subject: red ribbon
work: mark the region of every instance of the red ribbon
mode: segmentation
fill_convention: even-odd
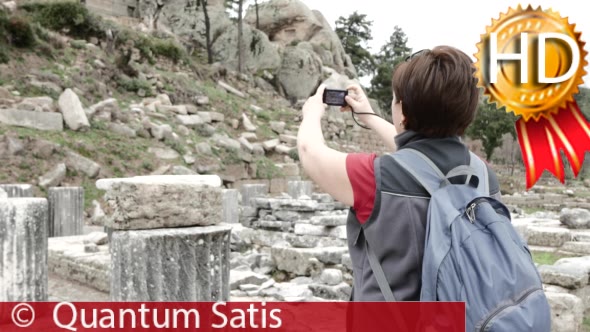
[[[556,114],[551,114],[547,116],[543,116],[538,120],[531,119],[527,122],[521,118],[516,123],[516,128],[523,158],[526,169],[526,185],[528,190],[537,182],[545,169],[551,172],[563,183],[565,182],[564,168],[560,152],[563,150],[571,165],[575,176],[577,177],[584,161],[585,152],[590,150],[590,125],[575,102],[570,102]]]

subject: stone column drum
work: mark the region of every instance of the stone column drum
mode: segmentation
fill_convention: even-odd
[[[84,223],[84,189],[81,187],[52,187],[48,189],[49,211],[49,216],[48,233],[49,237],[56,237],[82,235]]]
[[[222,224],[223,196],[220,177],[186,176],[154,176],[123,179],[98,180],[97,187],[107,189],[106,199],[113,212],[106,220],[106,226],[112,229],[111,248],[112,259],[111,296],[112,301],[229,301],[229,263],[231,226]]]
[[[4,190],[8,196],[8,198],[29,197],[34,197],[33,193],[33,189],[31,185],[29,184],[0,184],[0,189]]]
[[[223,208],[222,221],[226,223],[239,223],[239,206],[240,194],[237,189],[223,189]]]
[[[288,184],[288,193],[291,197],[295,199],[299,199],[302,195],[303,196],[311,197],[311,196],[313,192],[313,183],[310,181],[289,181]]]
[[[113,231],[111,242],[112,262],[111,300],[116,301],[229,301],[229,288],[230,226],[213,226],[143,230]]]
[[[47,290],[47,254],[48,250],[47,237],[48,204],[45,198],[10,198],[8,199],[0,199],[0,302],[5,301],[23,302],[28,301],[47,301],[48,297]]]
[[[241,187],[240,191],[242,199],[242,205],[248,206],[252,206],[252,201],[251,203],[252,198],[261,197],[265,197],[268,195],[269,191],[268,185],[264,184],[245,184]]]

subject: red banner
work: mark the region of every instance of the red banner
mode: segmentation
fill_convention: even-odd
[[[516,122],[516,128],[523,158],[526,169],[526,185],[529,190],[538,180],[545,169],[552,172],[563,184],[565,180],[564,169],[560,151],[563,150],[571,165],[576,178],[583,164],[585,152],[590,150],[590,126],[576,103],[568,103],[566,108],[560,109],[558,113],[542,117],[537,121],[531,119],[527,121],[520,119]]]
[[[87,331],[296,331],[306,332],[319,331],[392,331],[400,332],[423,331],[465,332],[465,303],[425,302],[399,302],[395,303],[375,302],[304,302],[296,303],[274,302],[220,302],[216,303],[204,302],[195,303],[185,302],[147,302],[143,303],[109,302],[90,303],[86,302],[31,302],[27,303],[0,303],[0,331],[4,332],[51,331],[70,332]]]

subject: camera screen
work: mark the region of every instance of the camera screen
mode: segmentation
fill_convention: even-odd
[[[331,105],[344,105],[346,104],[345,99],[344,99],[347,94],[347,91],[327,91],[325,98],[325,103]]]

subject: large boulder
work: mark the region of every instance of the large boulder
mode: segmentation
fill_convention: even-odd
[[[295,41],[306,41],[310,39],[319,31],[323,28],[322,24],[308,7],[302,2],[298,0],[272,0],[258,5],[259,24],[258,29],[262,30],[268,35],[270,40],[286,46]],[[256,14],[254,6],[250,6],[244,18],[245,22],[255,27],[256,25]]]
[[[281,64],[281,59],[278,46],[270,42],[267,35],[261,31],[252,28],[245,24],[243,27],[243,69],[249,72],[256,72],[267,69],[272,70],[278,69]],[[213,51],[215,59],[222,61],[227,66],[233,69],[237,70],[238,66],[238,29],[237,25],[232,25],[226,29],[224,33],[218,38],[213,46]]]
[[[315,52],[319,55],[325,65],[335,68],[339,73],[344,73],[348,76],[353,78],[357,76],[356,70],[349,55],[346,54],[340,39],[336,33],[332,28],[321,12],[313,10],[313,14],[322,25],[322,29],[317,32],[309,41],[314,47]]]
[[[308,42],[303,42],[295,46],[289,46],[285,51],[281,67],[277,75],[278,82],[280,87],[288,99],[294,100],[307,99],[315,90],[320,83],[322,70],[322,64],[320,59],[314,52],[312,47]]]
[[[323,71],[324,77],[328,77],[323,82],[328,88],[333,89],[346,89],[349,85],[355,84],[360,85],[359,79],[352,79],[345,75],[338,72],[334,69],[329,67],[323,67]]]
[[[555,292],[546,292],[547,299],[551,307],[551,320],[552,324],[551,331],[560,332],[582,331],[581,327],[583,322],[584,312],[583,304],[581,299],[571,294],[567,294]]]
[[[590,211],[585,209],[575,208],[573,209],[565,208],[560,211],[560,222],[566,226],[571,229],[585,229],[590,228]]]
[[[139,1],[136,13],[150,30],[158,30],[173,33],[181,38],[204,47],[206,46],[205,29],[205,17],[201,6],[197,7],[197,1],[167,0],[169,1],[151,0]],[[219,36],[232,25],[232,23],[226,11],[222,0],[209,0],[207,9],[211,28],[211,36],[215,42],[215,36]]]
[[[73,130],[83,130],[88,129],[90,125],[83,107],[81,102],[78,96],[70,89],[66,89],[59,98],[58,103],[59,109],[63,116],[65,122],[68,127]]]
[[[266,33],[271,41],[276,43],[283,48],[304,41],[310,42],[314,51],[325,65],[335,68],[338,72],[343,73],[351,77],[356,77],[356,71],[350,59],[346,54],[339,38],[323,15],[318,11],[309,9],[304,3],[298,0],[271,0],[259,5],[259,29]],[[256,28],[256,12],[254,6],[250,6],[245,16],[245,22]]]

